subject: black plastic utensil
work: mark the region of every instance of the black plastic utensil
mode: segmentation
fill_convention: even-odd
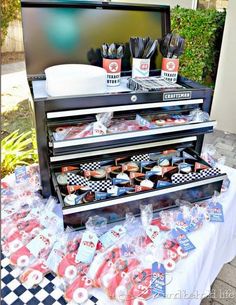
[[[153,44],[153,40],[151,39],[149,39],[145,47],[143,54],[143,58],[148,58],[147,55],[149,51]]]
[[[146,58],[151,58],[154,53],[156,50],[158,45],[158,41],[156,40],[154,40],[151,47],[150,47],[148,52],[146,56]]]

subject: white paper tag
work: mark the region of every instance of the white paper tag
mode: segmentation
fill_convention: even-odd
[[[56,241],[51,252],[50,253],[46,262],[47,267],[53,271],[55,273],[57,272],[58,266],[62,259],[65,254],[65,251],[64,242],[60,241]]]
[[[126,229],[122,226],[120,225],[116,225],[111,229],[100,237],[100,240],[104,247],[106,248],[112,245],[117,241],[126,233]]]
[[[107,128],[102,124],[98,122],[95,122],[93,125],[93,135],[105,135],[107,132]]]
[[[26,246],[31,253],[32,254],[37,258],[41,250],[48,248],[49,246],[53,244],[54,240],[54,238],[52,234],[46,229],[44,229],[33,239],[29,242]]]
[[[86,231],[88,232],[83,233],[82,239],[76,256],[76,262],[88,263],[86,264],[88,264],[92,262],[96,249],[97,244],[98,242],[98,238],[96,234],[92,232]]]
[[[159,237],[160,230],[157,226],[149,225],[146,230],[146,233],[151,240],[152,240],[155,245],[158,245],[159,241],[159,239],[160,235]]]
[[[63,221],[61,217],[57,216],[54,212],[50,211],[47,211],[43,217],[40,217],[40,221],[41,223],[44,227],[48,227],[48,225],[52,226],[54,225],[59,228],[64,228]]]

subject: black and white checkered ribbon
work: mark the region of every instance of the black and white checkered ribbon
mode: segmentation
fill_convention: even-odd
[[[68,185],[80,185],[87,186],[89,182],[90,181],[86,178],[82,176],[74,174],[75,173],[67,173],[67,181]]]
[[[131,160],[134,161],[138,162],[143,161],[149,161],[150,159],[150,155],[148,154],[141,154],[139,155],[135,155],[131,157]]]
[[[92,191],[96,192],[97,191],[105,191],[111,187],[112,186],[112,182],[111,180],[107,180],[93,181],[90,180],[88,184],[88,185]]]
[[[80,164],[80,169],[83,170],[93,170],[101,168],[101,163],[99,162],[92,162],[88,163]]]
[[[215,176],[219,174],[220,174],[220,169],[216,168],[215,169],[211,168],[203,170],[202,170],[198,173],[193,172],[195,173],[183,174],[179,173],[172,175],[171,179],[173,184],[177,184],[181,183],[188,182],[205,178]]]

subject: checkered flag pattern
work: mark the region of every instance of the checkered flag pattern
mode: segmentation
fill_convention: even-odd
[[[219,174],[220,174],[220,169],[216,168],[210,168],[208,169],[202,170],[198,173],[180,174],[175,174],[171,177],[172,181],[173,184],[177,184],[181,183],[188,182],[205,178],[215,176]]]
[[[67,173],[67,181],[68,185],[78,185],[87,186],[89,181],[88,179],[82,176],[74,174],[75,173]]]
[[[171,178],[173,184],[178,184],[186,182],[189,182],[193,180],[193,179],[190,175],[186,174],[176,173],[178,174],[173,174]]]
[[[143,161],[150,161],[150,155],[148,154],[142,154],[138,155],[135,155],[131,157],[131,160],[134,161],[138,162]]]
[[[63,297],[64,292],[59,288],[61,281],[58,277],[53,276],[51,273],[45,276],[43,280],[36,288],[28,289],[18,280],[18,273],[17,269],[13,270],[9,265],[9,259],[2,256],[1,265],[1,305],[64,305],[68,304]],[[98,300],[96,297],[91,295],[87,301],[82,305],[105,305],[102,300]]]
[[[92,162],[88,163],[80,164],[80,169],[83,170],[95,170],[101,168],[101,163],[99,162]]]
[[[95,192],[98,191],[105,191],[111,187],[112,185],[112,180],[108,180],[92,181],[90,179],[88,186],[89,184],[90,189]]]
[[[219,168],[211,168],[203,170],[200,171],[201,177],[201,178],[206,177],[208,177],[218,175],[221,173]]]

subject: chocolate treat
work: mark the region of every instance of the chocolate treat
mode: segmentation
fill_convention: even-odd
[[[132,161],[130,162],[129,162],[125,165],[127,165],[127,171],[130,172],[138,172],[139,171],[139,167],[137,163]]]
[[[97,173],[95,173],[91,176],[91,180],[96,181],[98,181],[104,179],[106,176],[106,172],[105,170],[101,168],[102,169],[97,169],[93,171]]]
[[[61,173],[56,176],[57,182],[58,184],[62,186],[67,185],[67,174]]]
[[[83,201],[84,203],[93,202],[95,200],[95,196],[94,192],[90,191],[83,197]]]
[[[149,188],[153,188],[154,184],[151,180],[146,179],[144,180],[140,183],[140,186],[148,187]]]
[[[140,184],[144,179],[145,181],[145,176],[141,176],[143,177],[135,177],[134,180],[134,184],[136,185],[140,185]]]
[[[82,194],[87,192],[91,189],[90,188],[89,186],[85,186],[81,187],[81,189],[79,191],[80,194]]]
[[[120,173],[115,177],[118,179],[122,179],[127,180],[121,183],[122,185],[125,184],[129,184],[130,183],[130,179],[128,175],[125,173]]]
[[[160,176],[162,176],[162,170],[161,166],[158,165],[153,167],[152,166],[151,171],[155,172],[155,175]]]
[[[190,164],[183,162],[178,165],[180,172],[185,173],[187,174],[191,172],[192,169]]]
[[[166,121],[162,119],[159,119],[155,121],[155,124],[158,126],[164,126],[166,123]]]
[[[143,167],[143,171],[142,172],[146,173],[147,171],[151,171],[151,170],[153,166],[154,165],[150,164],[148,165]]]
[[[70,205],[75,205],[75,200],[77,197],[77,195],[73,194],[69,194],[71,195],[67,195],[64,199],[64,203],[67,205],[72,206]]]
[[[111,171],[110,176],[111,178],[115,178],[118,174],[122,172],[122,168],[120,165],[119,168],[114,170],[115,171]]]
[[[170,164],[169,160],[166,158],[162,158],[164,159],[160,159],[159,165],[162,166],[169,166]]]

